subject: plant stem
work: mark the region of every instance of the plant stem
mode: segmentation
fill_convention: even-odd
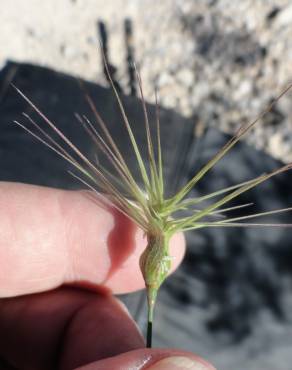
[[[146,347],[148,348],[152,348],[152,327],[153,323],[152,318],[150,318],[149,312],[150,314],[150,309],[148,312],[148,317],[147,330],[146,343]]]
[[[154,310],[157,294],[157,290],[151,287],[147,287],[147,291],[148,309],[148,316],[147,329],[146,342],[146,346],[147,348],[151,348],[152,346],[152,334],[153,320]]]

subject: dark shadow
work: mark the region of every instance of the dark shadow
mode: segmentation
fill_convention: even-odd
[[[107,65],[111,78],[115,87],[119,93],[123,92],[121,86],[118,81],[116,76],[117,74],[117,67],[116,67],[111,63],[109,55],[108,38],[108,34],[105,22],[101,21],[98,21],[98,34],[101,44],[101,50],[103,55],[101,55],[101,62],[103,66],[103,69],[104,75],[107,81],[110,82],[110,79],[107,70],[106,65]]]
[[[136,77],[134,65],[135,60],[134,49],[134,42],[133,37],[134,39],[133,30],[133,25],[131,19],[130,20],[129,18],[125,20],[124,25],[125,38],[126,52],[126,57],[128,76],[128,83],[131,97],[132,96],[136,96],[137,94],[136,81]]]

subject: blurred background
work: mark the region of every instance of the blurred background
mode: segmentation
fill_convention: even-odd
[[[143,118],[137,97],[137,85],[131,61],[137,62],[142,77],[144,92],[150,112],[154,111],[154,90],[158,89],[161,108],[162,132],[166,171],[170,193],[180,186],[216,152],[239,126],[254,119],[280,92],[292,79],[292,5],[290,0],[171,0],[158,2],[154,0],[53,0],[41,2],[37,0],[0,0],[0,124],[0,179],[26,182],[73,189],[81,186],[66,175],[67,165],[10,123],[28,107],[10,87],[11,80],[21,88],[90,155],[94,150],[71,122],[74,112],[88,111],[75,77],[86,80],[99,109],[114,132],[119,132],[120,118],[105,76],[100,50],[101,43],[117,88],[120,92],[141,146],[144,142],[142,122]],[[205,231],[187,234],[188,250],[184,264],[163,286],[157,308],[153,345],[184,348],[206,357],[220,370],[291,370],[292,321],[292,254],[291,231],[280,229],[253,229]],[[286,94],[242,142],[193,191],[192,196],[204,194],[254,177],[292,161],[292,94]],[[291,174],[285,173],[240,198],[241,203],[254,202],[253,212],[292,206]],[[144,296],[139,293],[125,299],[141,328],[145,325]],[[291,222],[292,217],[287,214],[264,221]],[[120,146],[128,150],[123,134],[119,134]],[[129,153],[129,162],[134,162]]]

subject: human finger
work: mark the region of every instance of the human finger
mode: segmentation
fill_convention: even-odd
[[[60,289],[43,293],[0,300],[0,359],[13,368],[22,369],[72,369],[82,365],[136,349],[143,348],[145,344],[136,325],[122,305],[112,295],[104,295],[82,290],[65,287]]]
[[[211,370],[216,370],[212,365],[203,359],[191,353],[174,349],[148,349],[144,348],[127,352],[113,357],[105,359],[80,367],[76,370],[145,370]]]
[[[0,188],[0,297],[6,297],[41,292],[58,287],[65,283],[72,283],[90,287],[101,285],[111,290],[115,293],[123,293],[133,291],[141,288],[145,285],[139,268],[139,258],[146,245],[146,241],[142,231],[131,221],[119,212],[112,208],[101,207],[82,191],[67,191],[23,184],[1,182]],[[173,269],[177,267],[183,257],[185,246],[183,235],[178,233],[170,242],[170,253],[173,257]]]

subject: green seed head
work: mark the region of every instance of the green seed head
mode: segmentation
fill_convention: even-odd
[[[148,239],[148,244],[146,248],[140,258],[140,266],[145,282],[146,287],[151,289],[158,290],[161,285],[167,276],[169,272],[171,265],[171,260],[168,253],[168,238],[162,232],[157,235],[149,235],[147,239]]]

